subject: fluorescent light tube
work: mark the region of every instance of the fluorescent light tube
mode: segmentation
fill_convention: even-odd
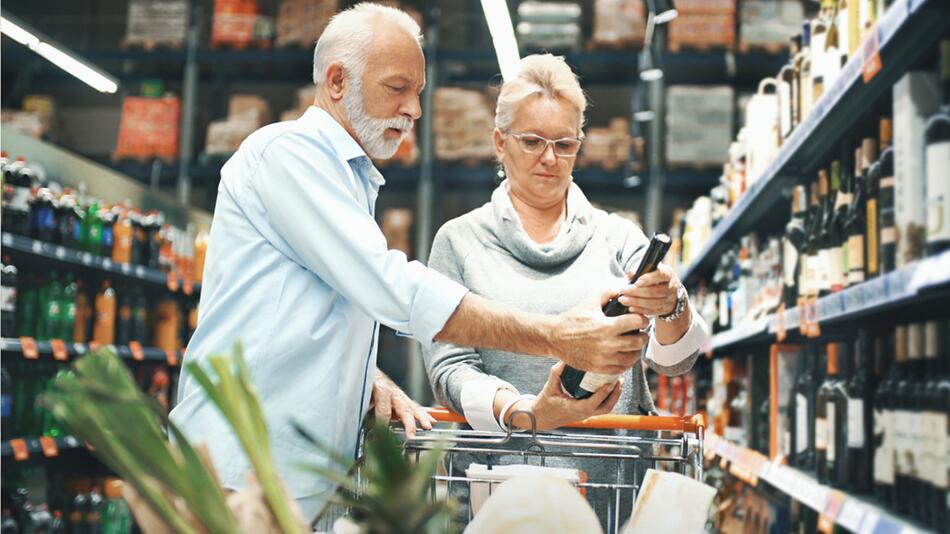
[[[484,15],[490,31],[497,59],[503,78],[509,80],[517,76],[520,62],[520,57],[518,46],[508,8],[504,0],[481,0]]]

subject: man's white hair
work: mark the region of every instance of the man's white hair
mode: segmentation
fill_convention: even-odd
[[[315,46],[313,65],[313,80],[315,85],[321,86],[327,69],[332,62],[341,62],[350,80],[360,80],[366,68],[369,45],[380,28],[388,26],[403,30],[418,42],[421,48],[422,37],[419,25],[407,13],[395,8],[364,2],[338,13],[332,17]]]

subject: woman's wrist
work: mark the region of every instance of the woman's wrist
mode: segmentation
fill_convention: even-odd
[[[533,396],[521,398],[511,406],[506,415],[510,418],[510,422],[513,427],[518,429],[527,430],[532,428],[531,420],[529,416],[523,412],[528,412],[534,416],[536,429],[541,429],[541,423],[538,419],[538,415],[535,409],[537,398]]]

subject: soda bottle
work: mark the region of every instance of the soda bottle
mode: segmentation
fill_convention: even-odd
[[[85,517],[86,534],[100,534],[102,527],[102,514],[104,506],[104,502],[98,486],[94,486],[89,494],[88,499],[87,511]]]
[[[120,479],[110,478],[105,481],[105,488],[106,502],[102,522],[102,528],[103,534],[129,534],[133,523],[132,516],[129,508],[122,496],[123,488],[123,483]]]
[[[137,341],[143,345],[148,345],[150,341],[148,315],[147,301],[145,296],[137,286],[133,286],[132,293],[132,316],[133,314],[131,339]]]
[[[134,230],[131,219],[129,218],[127,210],[122,209],[119,213],[113,226],[114,242],[112,253],[112,260],[117,263],[124,264],[132,262],[132,253],[134,237]]]
[[[118,313],[116,327],[116,343],[120,345],[128,345],[133,339],[132,335],[133,331],[133,315],[131,299],[129,292],[125,286],[119,293],[117,298],[118,304]]]
[[[67,534],[67,529],[63,514],[61,510],[53,510],[53,517],[50,529],[50,534]]]
[[[102,226],[102,234],[100,254],[108,258],[112,258],[114,243],[114,230],[113,226],[115,221],[115,215],[112,209],[106,204],[99,210],[99,216]]]
[[[133,236],[131,254],[131,263],[141,265],[146,265],[148,261],[148,244],[146,228],[145,228],[143,216],[138,210],[132,210],[128,216],[132,224]]]
[[[68,188],[64,193],[59,202],[59,208],[57,212],[57,231],[59,243],[64,246],[80,250],[81,246],[82,218],[77,206],[76,199]]]
[[[98,202],[94,200],[87,209],[83,221],[85,231],[83,232],[84,241],[83,251],[98,255],[101,254],[102,242],[102,234],[103,228],[102,221],[99,216],[99,207]]]
[[[35,337],[38,315],[39,304],[38,300],[39,296],[39,287],[40,283],[37,278],[33,273],[28,273],[25,281],[19,289],[17,297],[17,314],[16,323],[18,336]]]
[[[77,283],[77,293],[75,301],[75,313],[74,326],[72,336],[72,340],[77,343],[86,343],[89,338],[89,331],[93,313],[83,282],[80,279]]]
[[[9,257],[4,257],[2,263],[2,275],[0,275],[0,310],[0,335],[7,337],[12,337],[16,336],[17,330],[16,326],[17,312],[17,285],[18,271],[16,267],[10,263]]]
[[[95,318],[93,330],[93,341],[103,345],[114,344],[116,316],[116,295],[111,286],[111,282],[107,280],[103,282],[102,289],[95,299]]]
[[[49,282],[45,287],[45,293],[41,291],[41,313],[36,336],[38,340],[48,340],[53,338],[53,336],[59,333],[61,314],[61,304],[63,292],[63,288],[58,279],[57,275],[54,271],[50,271]]]
[[[0,417],[0,433],[6,441],[11,436],[12,426],[13,404],[13,396],[11,388],[11,380],[6,368],[0,366]]]
[[[2,223],[4,231],[26,236],[29,235],[30,205],[32,194],[32,174],[26,166],[23,158],[19,157],[15,162],[7,164],[3,170],[5,189],[10,188],[8,205],[4,206]]]
[[[58,333],[55,338],[68,341],[73,339],[77,314],[77,301],[79,289],[78,284],[75,280],[73,273],[67,273],[66,280],[60,305],[61,309],[61,314]]]
[[[47,188],[40,188],[37,193],[34,199],[31,219],[33,223],[31,229],[32,238],[51,243],[55,242],[57,232],[56,215],[58,206],[56,200],[51,191]]]
[[[88,495],[84,493],[81,490],[77,492],[72,501],[70,510],[67,518],[70,534],[82,534],[86,532],[85,525],[85,518],[88,511],[89,500]]]

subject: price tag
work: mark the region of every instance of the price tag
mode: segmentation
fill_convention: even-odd
[[[859,534],[873,534],[876,530],[878,524],[881,518],[880,514],[874,510],[868,510],[865,514],[859,530],[858,529]]]
[[[129,344],[129,348],[131,352],[133,360],[138,361],[144,361],[144,352],[141,345],[138,341],[131,341]]]
[[[98,350],[101,346],[102,345],[98,342],[94,341],[90,341],[88,345],[89,346],[89,350],[90,352],[94,352]]]
[[[39,440],[44,457],[50,458],[58,456],[59,454],[58,446],[53,438],[46,436],[39,438]]]
[[[785,304],[781,303],[778,308],[775,315],[776,327],[776,339],[778,343],[784,342],[787,338],[785,311]]]
[[[122,265],[121,263],[121,272],[126,275],[128,275],[131,271],[131,265],[127,263],[123,263]]]
[[[869,33],[868,37],[864,42],[861,48],[862,56],[862,76],[865,84],[869,83],[882,69],[882,62],[879,51],[879,29],[876,24]]]
[[[818,527],[819,531],[825,534],[832,534],[835,525],[835,521],[845,501],[846,495],[839,491],[835,490],[831,492],[826,501],[824,509],[819,518]]]
[[[109,258],[104,258],[102,261],[102,266],[104,269],[111,270],[112,266],[112,262]]]
[[[179,360],[178,356],[177,351],[171,350],[165,350],[166,359],[166,363],[170,366],[179,366]]]
[[[867,509],[865,506],[855,499],[846,499],[837,518],[838,524],[853,532],[858,532],[866,513]]]
[[[20,340],[21,349],[24,356],[24,358],[34,360],[38,359],[39,355],[36,342],[34,338],[30,337],[21,337]]]
[[[26,442],[22,439],[14,439],[9,441],[9,443],[13,452],[14,458],[17,461],[24,461],[28,459],[29,455],[28,448]]]
[[[34,240],[33,239],[31,249],[34,254],[42,254],[43,249],[42,242]]]
[[[188,296],[193,295],[194,288],[192,280],[190,276],[184,276],[182,285],[183,287],[183,293]]]
[[[173,292],[177,292],[180,286],[179,279],[174,271],[169,271],[167,274],[167,287],[169,291]]]
[[[139,265],[135,267],[135,275],[139,278],[144,278],[145,273],[145,269],[143,266]]]
[[[59,339],[54,339],[50,341],[52,349],[53,356],[55,360],[60,361],[68,361],[68,351],[66,345],[64,341]]]
[[[61,246],[57,246],[54,253],[57,259],[62,259],[65,257],[65,248]]]
[[[2,242],[4,246],[12,246],[13,244],[13,237],[11,234],[5,233],[2,236]]]

